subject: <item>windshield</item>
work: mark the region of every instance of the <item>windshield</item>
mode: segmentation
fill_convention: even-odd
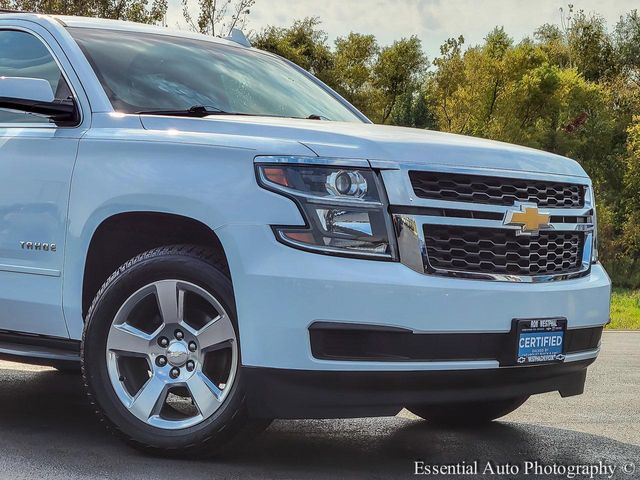
[[[282,60],[254,50],[207,41],[166,35],[81,28],[68,28],[91,64],[115,110],[124,113],[149,111],[186,110],[198,104],[212,110],[245,114],[306,118],[312,116],[335,121],[362,122],[354,113],[311,79]]]

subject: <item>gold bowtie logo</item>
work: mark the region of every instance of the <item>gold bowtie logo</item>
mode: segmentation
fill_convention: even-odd
[[[548,228],[550,225],[550,213],[543,213],[538,210],[537,206],[522,205],[516,210],[507,210],[503,224],[508,225],[520,226],[521,228],[518,234],[528,234],[537,233],[542,229]]]

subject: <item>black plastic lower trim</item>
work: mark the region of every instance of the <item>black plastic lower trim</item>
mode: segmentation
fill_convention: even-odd
[[[247,398],[250,411],[253,416],[264,418],[340,418],[395,415],[405,406],[512,398],[547,392],[558,391],[563,397],[582,394],[584,387],[587,368],[595,359],[582,361],[535,366],[469,370],[391,372],[383,371],[315,371],[244,367],[243,372],[247,386]]]
[[[516,358],[516,322],[514,321],[511,331],[503,333],[415,333],[408,329],[359,324],[324,322],[316,322],[309,327],[311,348],[314,358],[328,360],[401,362],[406,361],[434,361],[497,360],[502,365],[513,365]],[[568,329],[565,335],[566,354],[570,354],[598,349],[601,338],[603,327]]]

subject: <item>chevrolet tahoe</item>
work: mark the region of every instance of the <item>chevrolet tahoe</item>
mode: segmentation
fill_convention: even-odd
[[[487,423],[516,409],[534,394],[557,392],[564,397],[583,393],[587,368],[598,356],[602,331],[609,318],[610,281],[597,256],[596,215],[592,182],[578,162],[549,153],[491,141],[431,131],[373,124],[336,92],[293,63],[253,47],[239,31],[224,39],[128,22],[4,12],[0,16],[0,357],[72,370],[81,368],[88,397],[107,426],[133,445],[160,455],[196,456],[218,451],[266,427],[272,419],[392,416],[405,408],[426,420],[446,425]]]

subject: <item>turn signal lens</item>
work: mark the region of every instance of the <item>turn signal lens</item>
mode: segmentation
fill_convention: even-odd
[[[286,173],[284,168],[278,167],[268,167],[264,169],[264,175],[269,181],[279,185],[288,187],[289,185]]]

